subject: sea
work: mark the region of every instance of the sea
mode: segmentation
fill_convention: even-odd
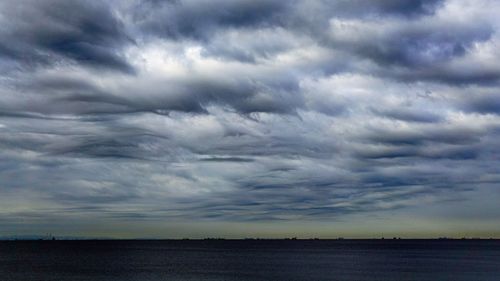
[[[297,281],[343,280],[356,281],[371,280],[398,281],[407,280],[458,281],[462,280],[483,281],[500,281],[500,240],[408,240],[404,239],[366,240],[299,240],[120,240],[82,241],[0,241],[0,281],[125,281],[188,280],[197,281],[248,280]]]

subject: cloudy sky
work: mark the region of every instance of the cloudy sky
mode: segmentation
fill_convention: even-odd
[[[500,237],[500,79],[500,2],[495,0],[172,0],[113,0],[109,1],[59,0],[5,0],[0,2],[0,235],[52,233],[58,235],[122,237],[192,237],[219,236],[376,237],[394,235],[406,237],[463,236]]]

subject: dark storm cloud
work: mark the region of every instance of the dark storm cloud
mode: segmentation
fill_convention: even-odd
[[[211,157],[209,158],[204,158],[200,159],[200,161],[213,162],[253,162],[254,160],[250,158],[231,157]]]
[[[500,115],[500,95],[497,93],[487,93],[489,94],[476,95],[462,101],[462,105],[461,107],[467,111],[480,113],[483,114],[495,114]]]
[[[355,153],[357,157],[369,159],[380,159],[403,158],[411,158],[409,157],[428,159],[447,159],[464,160],[477,158],[480,150],[477,146],[459,146],[445,147],[441,146],[421,147],[409,145],[403,145],[401,146],[388,146],[369,148],[365,148],[362,150]]]
[[[404,81],[412,81],[427,80],[443,82],[449,84],[484,83],[498,81],[500,74],[497,70],[486,69],[482,68],[459,69],[466,66],[452,66],[451,63],[467,56],[475,45],[490,40],[494,32],[490,24],[480,21],[463,23],[446,20],[424,19],[408,22],[397,20],[392,24],[376,21],[371,24],[361,21],[334,24],[332,39],[333,48],[341,48],[354,53],[363,58],[367,58],[381,67],[377,74]]]
[[[428,142],[434,143],[455,144],[472,144],[480,141],[481,136],[484,136],[487,132],[473,128],[461,127],[452,128],[441,127],[439,128],[427,128],[404,131],[406,130],[374,130],[368,134],[367,139],[368,143],[396,144],[417,145]]]
[[[414,110],[407,108],[400,108],[396,109],[393,109],[383,112],[373,109],[374,113],[378,115],[397,120],[411,122],[434,123],[439,122],[443,120],[442,116],[434,112],[426,111],[424,110],[420,111]]]
[[[355,15],[366,14],[390,14],[407,16],[411,16],[432,14],[438,7],[445,2],[442,0],[379,0],[374,1],[364,0],[356,0],[352,1],[344,0],[339,1],[333,1],[337,12],[342,14],[347,13]]]
[[[0,55],[5,59],[12,60],[19,63],[21,67],[30,66],[40,66],[57,63],[62,60],[68,59],[79,64],[128,72],[134,71],[129,63],[123,58],[120,51],[123,46],[131,43],[131,39],[126,35],[122,24],[111,11],[108,6],[99,1],[62,1],[58,0],[42,1],[23,0],[12,2],[7,1],[1,4],[3,18],[2,22],[3,28],[1,32],[2,42],[0,46]]]
[[[423,15],[432,13],[443,1],[437,0],[400,1],[396,0],[369,0],[347,1],[343,0],[333,1],[314,0],[310,1],[287,1],[265,0],[251,1],[247,0],[227,1],[209,1],[175,0],[173,1],[144,1],[134,6],[133,18],[136,24],[148,31],[160,36],[176,38],[182,37],[198,39],[210,40],[210,36],[222,29],[233,28],[255,29],[276,26],[300,28],[296,25],[311,23],[311,16],[326,22],[331,17],[348,15],[354,17],[368,14]],[[311,11],[317,13],[316,15],[304,15],[302,10]]]
[[[272,25],[283,20],[286,15],[285,11],[287,7],[294,4],[288,1],[263,0],[251,1],[247,0],[229,1],[218,0],[214,1],[195,1],[189,0],[177,1],[145,1],[137,5],[133,12],[133,18],[136,24],[148,32],[151,32],[157,35],[175,38],[184,37],[198,39],[207,39],[221,28],[228,28],[232,27],[241,28],[250,28],[268,25]]]
[[[397,213],[412,209],[418,218],[424,208],[454,202],[473,205],[470,194],[483,198],[482,188],[500,183],[499,172],[500,103],[498,97],[499,65],[498,3],[491,1],[446,0],[412,1],[380,0],[294,1],[206,1],[184,0],[162,1],[22,1],[4,1],[0,6],[0,126],[0,224],[13,225],[12,218],[42,225],[44,221],[77,221],[85,216],[103,222],[227,221],[238,222],[313,220],[337,221],[357,215]]]
[[[440,26],[444,31],[436,30],[434,26],[424,27],[425,28],[417,27],[416,29],[410,28],[406,30],[397,31],[386,38],[381,39],[388,41],[383,43],[381,48],[374,44],[365,46],[359,45],[360,49],[359,53],[363,56],[366,56],[383,65],[392,65],[412,67],[418,67],[439,62],[447,61],[465,55],[467,49],[475,42],[488,40],[492,31],[482,28],[475,28],[468,30],[471,27],[467,26],[465,32],[463,28],[453,26],[453,27]]]

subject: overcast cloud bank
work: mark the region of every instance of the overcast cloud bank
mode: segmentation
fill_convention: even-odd
[[[351,219],[361,224],[380,218],[412,219],[425,226],[444,220],[457,221],[451,230],[466,231],[477,226],[482,233],[500,234],[499,213],[492,202],[499,198],[500,76],[500,2],[492,0],[401,1],[391,0],[359,1],[191,0],[156,1],[108,1],[18,0],[0,3],[0,235],[44,229],[74,234],[83,229],[89,233],[111,222],[123,233],[135,231],[139,223],[184,224],[192,221],[275,224],[302,221],[329,223],[353,234],[358,230],[341,222]],[[329,229],[321,233],[337,233]]]

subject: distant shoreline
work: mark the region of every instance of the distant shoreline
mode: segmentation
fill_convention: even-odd
[[[57,238],[51,239],[9,238],[0,238],[0,242],[49,242],[72,241],[114,241],[145,241],[143,242],[152,241],[164,241],[166,242],[170,241],[175,242],[175,241],[184,242],[215,241],[242,242],[265,241],[288,241],[292,242],[295,241],[299,242],[312,241],[341,241],[345,242],[358,241],[389,241],[393,242],[398,241],[500,241],[500,238],[395,238],[334,238],[328,239],[310,238],[312,239],[304,238],[245,238],[241,239],[233,238],[200,238],[170,239],[141,238],[135,239],[100,238]]]

